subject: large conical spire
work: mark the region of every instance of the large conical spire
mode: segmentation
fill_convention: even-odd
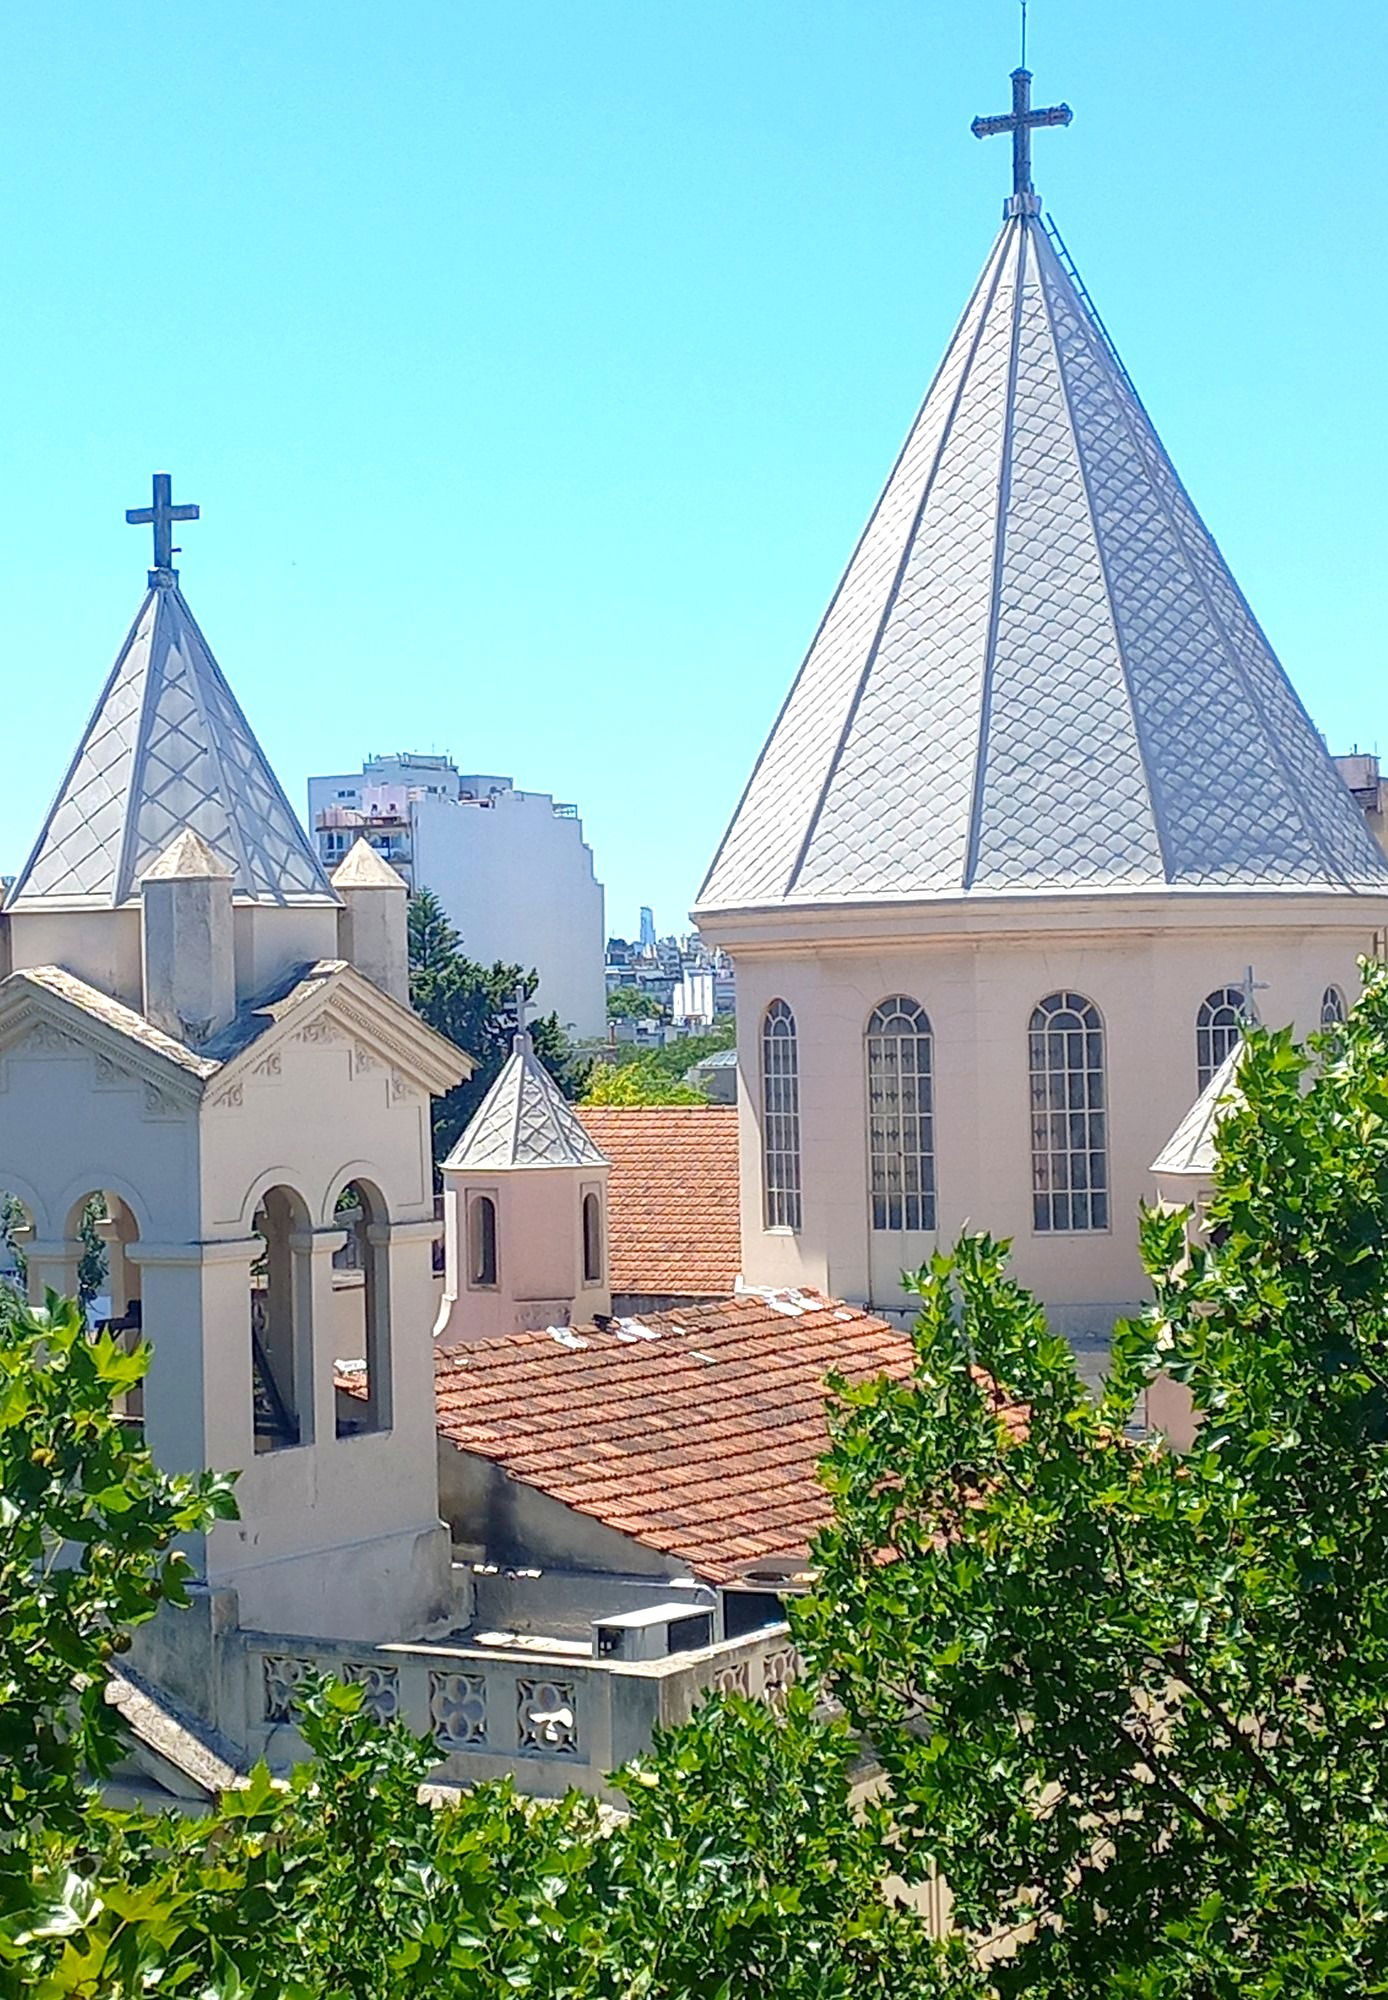
[[[946,356],[764,749],[699,897],[700,910],[1024,892],[1385,887],[1386,863],[1176,473],[1035,195],[1017,194]]]
[[[28,862],[7,899],[7,910],[116,907],[137,897],[141,877],[185,827],[193,830],[233,873],[235,894],[267,904],[337,899],[181,592],[174,571],[158,567]]]

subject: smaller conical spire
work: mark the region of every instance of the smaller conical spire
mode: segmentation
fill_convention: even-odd
[[[336,900],[323,870],[171,573],[155,574],[30,856],[11,893],[6,908],[112,908],[133,900],[140,881],[186,827],[231,870],[237,896],[263,903]]]
[[[494,1170],[516,1168],[597,1167],[608,1163],[534,1051],[524,1020],[522,1000],[521,1026],[514,1037],[513,1052],[444,1164],[446,1169]]]

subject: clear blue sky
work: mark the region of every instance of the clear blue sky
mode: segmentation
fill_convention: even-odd
[[[435,748],[579,803],[619,932],[651,901],[662,929],[681,925],[704,866],[993,236],[1008,180],[1007,142],[971,139],[970,117],[1006,108],[1017,39],[1014,0],[452,0],[306,0],[160,8],[144,0],[9,9],[0,28],[2,236],[0,562],[5,582],[3,871],[20,863],[143,587],[147,535],[122,523],[161,466],[205,517],[183,532],[185,589],[299,811],[308,772],[353,766],[370,749]],[[1384,343],[1383,0],[1033,0],[1031,53],[1039,101],[1068,98],[1074,126],[1036,139],[1036,178],[1177,462],[1319,723],[1335,744],[1388,742]]]

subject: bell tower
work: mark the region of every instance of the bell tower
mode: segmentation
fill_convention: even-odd
[[[150,1628],[145,1665],[157,1680],[217,1721],[217,1635],[240,1629],[370,1641],[413,1638],[451,1614],[450,1545],[438,1514],[431,1330],[437,1309],[429,1100],[467,1075],[471,1060],[424,1026],[403,997],[404,884],[358,859],[339,893],[328,881],[188,607],[172,565],[171,520],[194,518],[157,475],[152,509],[156,551],[148,589],[37,841],[0,918],[10,971],[0,983],[0,1185],[22,1212],[30,1288],[72,1291],[92,1224],[107,1243],[109,1316],[153,1345],[141,1416],[151,1451],[169,1469],[235,1471],[240,1519],[218,1524],[192,1551],[205,1618]]]

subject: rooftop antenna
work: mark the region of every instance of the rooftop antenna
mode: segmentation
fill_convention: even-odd
[[[1028,0],[1020,0],[1021,30],[1020,67],[1025,70],[1027,66],[1027,37],[1028,15]]]

